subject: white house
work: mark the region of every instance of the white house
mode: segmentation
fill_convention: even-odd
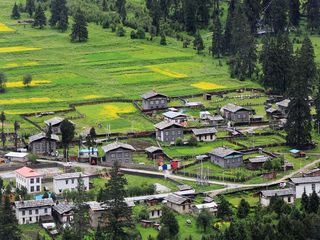
[[[53,200],[51,198],[47,198],[47,199],[38,200],[16,201],[15,204],[15,213],[19,224],[29,224],[39,222],[40,218],[40,217],[47,216],[51,216],[52,207],[54,204]]]
[[[55,192],[57,194],[61,194],[64,190],[68,190],[73,191],[71,190],[76,190],[78,186],[78,179],[81,177],[83,181],[84,186],[86,190],[89,190],[89,176],[80,172],[75,172],[77,173],[67,173],[58,175],[53,178],[53,192]]]
[[[23,167],[15,171],[16,175],[16,187],[19,188],[24,187],[26,188],[28,193],[34,193],[39,192],[41,191],[42,181],[43,175],[32,169],[28,167]]]
[[[9,160],[9,161],[18,162],[26,162],[28,161],[28,157],[29,153],[25,152],[10,152],[6,154],[5,153],[5,158]]]
[[[319,176],[317,177],[304,177],[294,178],[290,178],[290,183],[294,189],[296,198],[301,198],[304,191],[305,191],[307,195],[311,195],[314,190],[319,196],[320,194],[320,178]]]
[[[217,214],[216,213],[218,209],[218,205],[213,201],[209,203],[198,204],[194,206],[194,211],[197,215],[198,214],[203,210],[206,210],[211,213],[213,214]]]
[[[284,201],[285,202],[289,204],[293,204],[295,200],[295,194],[294,189],[290,188],[286,188],[284,189],[266,190],[260,192],[260,202],[262,206],[269,206],[271,198],[275,196],[282,198]]]

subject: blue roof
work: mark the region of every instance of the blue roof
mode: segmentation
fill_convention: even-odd
[[[39,194],[41,195],[36,195],[35,198],[35,200],[42,200],[43,198],[43,194]],[[51,198],[51,193],[47,193],[49,194],[49,198]]]
[[[291,148],[290,153],[299,153],[301,151],[296,149],[292,149]]]
[[[90,153],[94,152],[94,153],[98,152],[98,149],[95,148],[91,149],[93,148],[89,149],[82,149],[78,152],[83,153]]]

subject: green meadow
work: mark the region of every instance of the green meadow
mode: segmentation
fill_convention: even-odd
[[[218,85],[220,89],[235,89],[241,87],[258,87],[258,84],[248,81],[243,82],[229,78],[227,62],[213,59],[208,55],[206,50],[204,55],[199,56],[192,48],[183,49],[181,42],[168,38],[168,46],[160,46],[158,37],[152,41],[146,40],[130,40],[130,29],[126,28],[126,37],[118,37],[110,30],[94,24],[89,24],[89,41],[85,43],[71,43],[69,37],[70,29],[65,33],[60,33],[49,27],[41,30],[21,25],[15,20],[10,19],[9,14],[14,3],[12,0],[3,0],[0,9],[1,23],[14,30],[10,32],[0,32],[0,70],[6,74],[8,79],[6,93],[0,95],[0,108],[10,115],[9,120],[16,119],[19,114],[67,109],[70,103],[92,101],[98,99],[139,99],[140,95],[147,91],[156,90],[172,96],[192,94],[218,90],[213,86]],[[24,74],[33,74],[33,84],[29,87],[23,87],[21,83]],[[96,116],[94,112],[93,115],[87,117],[88,122],[82,125],[90,125]],[[22,13],[22,19],[27,19],[26,15]],[[134,130],[139,129],[138,125],[134,126]],[[51,15],[46,12],[47,18]],[[204,86],[209,85],[209,89]]]

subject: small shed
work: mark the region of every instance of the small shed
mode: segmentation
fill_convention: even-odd
[[[198,204],[194,206],[194,212],[197,214],[199,214],[201,211],[206,210],[212,214],[216,214],[216,213],[218,209],[218,205],[213,201],[209,203]]]
[[[26,162],[28,161],[28,157],[29,153],[23,152],[10,152],[6,154],[5,153],[5,158],[10,161],[17,162]]]
[[[210,128],[204,128],[196,129],[192,129],[193,134],[194,134],[198,141],[206,141],[204,142],[214,141],[216,139],[216,135],[217,131],[216,128],[212,127]]]
[[[290,154],[296,158],[299,158],[306,157],[306,153],[297,149],[292,149],[288,152],[290,152]]]
[[[257,157],[249,158],[247,161],[247,168],[253,170],[259,169],[263,167],[263,165],[266,161],[270,159],[270,157],[268,156],[255,156]]]
[[[163,152],[162,148],[154,146],[151,146],[147,148],[146,147],[145,152],[146,152],[149,159],[155,160],[161,158],[163,159],[165,156],[164,152]]]

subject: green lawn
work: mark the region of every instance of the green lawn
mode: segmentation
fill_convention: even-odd
[[[244,138],[234,140],[236,141],[236,142],[246,146],[247,147],[254,147],[264,145],[281,143],[285,143],[285,139],[277,135],[272,135],[268,136],[255,136]]]

